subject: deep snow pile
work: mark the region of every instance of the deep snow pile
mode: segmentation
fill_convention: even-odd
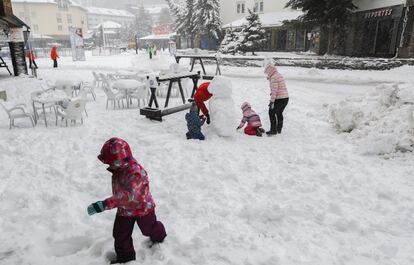
[[[331,119],[335,127],[341,132],[347,132],[351,133],[351,138],[355,140],[366,154],[375,154],[380,155],[398,152],[410,152],[414,151],[414,85],[401,85],[397,84],[380,85],[372,92],[363,97],[349,98],[343,101],[330,107],[330,113]]]
[[[96,89],[97,100],[87,103],[88,116],[82,126],[44,126],[43,120],[34,129],[27,120],[17,122],[18,128],[8,130],[8,117],[0,109],[0,265],[35,265],[108,264],[107,258],[113,251],[112,227],[116,211],[108,211],[91,217],[85,212],[88,205],[111,194],[111,177],[96,157],[104,141],[115,135],[129,141],[135,156],[149,173],[151,191],[157,205],[157,215],[166,227],[168,236],[162,245],[149,249],[137,226],[133,236],[137,257],[136,265],[331,265],[408,265],[414,263],[414,225],[412,221],[414,205],[413,153],[406,153],[388,160],[375,156],[365,156],[355,152],[354,147],[343,135],[338,135],[327,121],[323,105],[341,101],[347,97],[364,95],[379,83],[414,82],[413,67],[404,67],[385,72],[323,70],[280,67],[279,71],[285,76],[291,99],[286,111],[284,133],[275,137],[249,137],[235,130],[242,115],[239,105],[248,100],[261,117],[265,129],[269,128],[268,113],[269,86],[262,69],[247,67],[239,68],[224,66],[223,73],[231,80],[233,87],[232,99],[237,107],[237,118],[225,125],[235,132],[233,137],[219,137],[212,124],[202,126],[206,141],[186,141],[187,128],[183,112],[167,116],[162,123],[151,121],[139,115],[136,102],[131,109],[106,109],[106,97],[102,89]],[[39,77],[50,81],[69,78],[91,81],[93,71],[141,70],[166,71],[175,58],[160,54],[150,61],[147,54],[100,57],[87,57],[87,62],[72,62],[70,58],[61,58],[58,70],[52,68],[49,59],[38,59]],[[30,92],[40,89],[42,82],[27,78],[8,79],[0,81],[0,90],[6,89],[11,100],[29,102]],[[180,65],[189,68],[188,60],[181,60]],[[180,99],[172,99],[171,103],[182,104]],[[215,70],[214,66],[207,66],[207,72]]]

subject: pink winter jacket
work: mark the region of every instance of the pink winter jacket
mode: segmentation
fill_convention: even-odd
[[[111,166],[107,169],[112,173],[112,186],[113,196],[105,200],[105,209],[109,210],[117,207],[117,215],[124,216],[129,216],[140,217],[146,215],[155,210],[155,204],[149,189],[149,178],[147,173],[143,167],[133,158],[130,148],[127,142],[118,138],[110,138],[104,145],[98,158],[100,161]]]
[[[277,71],[276,67],[270,64],[268,64],[265,69],[265,74],[267,74],[267,78],[269,81],[270,88],[271,92],[271,96],[270,101],[273,102],[277,99],[289,98],[289,97],[285,81],[282,75]]]
[[[243,117],[239,126],[241,129],[245,124],[247,121],[248,125],[253,127],[257,128],[262,126],[260,117],[259,116],[255,111],[251,109],[251,105],[247,102],[246,102],[242,104],[241,108],[243,112]]]

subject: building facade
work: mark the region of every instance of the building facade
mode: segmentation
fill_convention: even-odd
[[[220,0],[220,7],[221,17],[223,24],[227,24],[242,18],[248,14],[248,8],[258,13],[264,13],[275,12],[284,10],[284,8],[288,0],[228,0]]]
[[[87,16],[86,9],[79,5],[67,0],[12,0],[13,11],[27,24],[30,26],[32,32],[36,36],[46,36],[51,37],[56,40],[69,41],[70,29],[74,27],[83,29],[83,32],[87,32]]]
[[[107,21],[112,21],[121,24],[122,26],[126,26],[129,25],[134,22],[135,18],[135,16],[131,13],[125,10],[111,9],[107,8],[93,7],[87,7],[87,13],[88,25],[89,29],[91,29],[102,23],[106,22]]]
[[[375,1],[365,0],[356,0],[355,4],[358,8],[355,13],[352,20],[352,27],[347,34],[347,40],[345,50],[345,55],[356,56],[391,57],[412,57],[414,42],[413,37],[414,1],[398,0],[379,0]]]
[[[267,37],[267,42],[263,45],[262,50],[269,51],[306,51],[309,47],[308,32],[309,34],[310,29],[300,28],[293,26],[285,26],[283,22],[286,20],[294,20],[304,13],[300,11],[285,8],[288,0],[275,1],[273,0],[221,0],[221,16],[225,29],[233,28],[234,29],[241,28],[243,24],[247,22],[245,18],[248,14],[248,9],[258,13],[263,27],[266,31]]]

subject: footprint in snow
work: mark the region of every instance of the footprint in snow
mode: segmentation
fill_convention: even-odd
[[[58,257],[62,257],[72,255],[84,249],[86,249],[90,247],[93,243],[91,239],[87,237],[83,237],[79,236],[81,237],[76,237],[68,238],[64,240],[56,241],[50,241],[49,244],[51,255]]]

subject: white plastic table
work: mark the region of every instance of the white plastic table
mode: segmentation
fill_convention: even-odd
[[[122,80],[118,80],[113,83],[113,87],[116,89],[124,92],[127,102],[127,108],[131,107],[130,106],[129,99],[129,94],[134,91],[141,88],[145,87],[145,83],[139,82],[138,80],[132,79],[120,79]]]
[[[133,71],[120,70],[116,72],[115,75],[121,79],[132,79],[137,76],[138,73]]]
[[[40,91],[32,93],[31,100],[32,98],[32,104],[34,112],[35,121],[37,124],[38,118],[38,114],[36,110],[35,104],[38,103],[42,105],[42,108],[44,116],[45,125],[47,128],[47,121],[45,109],[45,104],[49,104],[51,103],[56,104],[59,102],[66,101],[70,99],[63,90],[48,90],[46,91]]]

